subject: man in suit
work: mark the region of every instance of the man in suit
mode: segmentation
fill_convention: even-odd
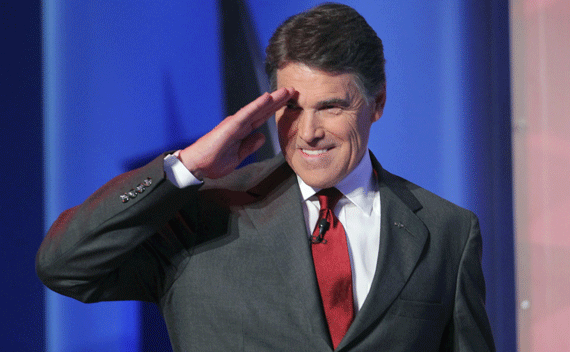
[[[480,260],[481,240],[476,216],[383,169],[367,147],[371,125],[382,116],[386,95],[382,41],[357,12],[345,5],[325,4],[290,18],[276,30],[267,49],[266,69],[275,91],[259,97],[190,146],[174,153],[166,153],[145,166],[112,179],[80,205],[62,213],[50,230],[37,255],[37,274],[54,291],[88,302],[111,300],[140,300],[156,302],[165,318],[174,351],[494,351],[494,345],[484,305],[485,290]],[[270,160],[235,170],[239,163],[263,144],[264,136],[254,131],[275,113],[282,153]]]

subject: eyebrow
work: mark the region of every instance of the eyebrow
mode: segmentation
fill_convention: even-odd
[[[316,103],[317,108],[320,108],[331,105],[336,105],[342,107],[349,107],[351,102],[347,99],[337,98],[332,98],[326,100],[320,101]],[[298,105],[298,103],[296,99],[290,99],[287,103],[287,104],[291,104]]]
[[[350,102],[346,99],[338,98],[331,98],[317,103],[317,107],[320,108],[325,106],[334,105],[342,107],[348,107],[350,106]]]

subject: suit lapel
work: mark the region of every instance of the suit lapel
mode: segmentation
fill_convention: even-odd
[[[259,184],[247,192],[261,200],[253,205],[244,208],[264,243],[273,254],[273,265],[288,284],[288,289],[306,309],[308,322],[316,336],[320,336],[329,345],[330,339],[323,311],[317,282],[301,204],[301,196],[295,175],[285,162]],[[428,231],[424,224],[415,214],[422,206],[400,179],[383,170],[375,158],[371,155],[373,166],[379,176],[379,188],[381,200],[381,221],[380,246],[375,275],[367,298],[337,350],[346,348],[374,325],[378,324],[383,316],[402,290],[416,266],[428,238]]]
[[[409,190],[405,188],[400,179],[383,170],[372,155],[373,165],[379,176],[379,188],[381,200],[381,222],[380,245],[376,270],[370,291],[362,307],[337,350],[341,350],[346,347],[372,326],[378,324],[386,311],[398,296],[412,273],[420,257],[428,237],[428,230],[420,219],[415,215],[415,211],[420,209],[421,205]]]
[[[295,175],[285,163],[279,168],[288,170],[283,175],[283,170],[277,170],[265,180],[271,180],[271,185],[265,185],[261,184],[252,189],[248,193],[263,197],[261,201],[256,203],[255,207],[246,207],[245,210],[265,244],[273,255],[274,266],[288,284],[288,289],[292,294],[297,296],[299,305],[303,305],[307,313],[307,318],[315,336],[320,336],[328,342],[328,330],[321,305],[320,296],[314,270],[313,262],[301,204],[302,199]]]

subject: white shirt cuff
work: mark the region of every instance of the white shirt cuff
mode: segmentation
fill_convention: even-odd
[[[179,150],[173,154],[167,155],[164,159],[164,171],[168,180],[174,184],[177,188],[183,188],[194,185],[198,185],[202,183],[202,181],[195,177],[184,165],[178,158],[178,154],[181,152]]]

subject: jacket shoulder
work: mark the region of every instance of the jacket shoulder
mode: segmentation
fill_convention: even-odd
[[[456,220],[463,219],[476,219],[475,214],[471,211],[456,204],[416,184],[400,176],[391,173],[383,169],[382,174],[383,181],[387,184],[390,189],[419,216],[424,219],[438,219],[442,220],[451,218]]]

